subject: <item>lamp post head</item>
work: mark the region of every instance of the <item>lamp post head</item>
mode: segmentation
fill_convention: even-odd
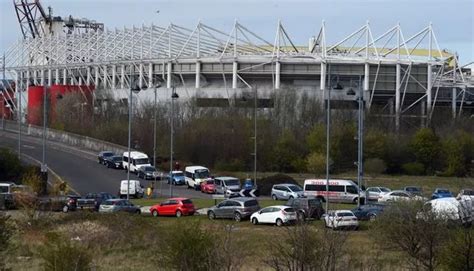
[[[179,96],[176,92],[173,92],[171,96],[172,99],[176,99],[180,97]]]

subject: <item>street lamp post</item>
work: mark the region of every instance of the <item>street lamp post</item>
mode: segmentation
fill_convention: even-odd
[[[258,99],[257,95],[258,95],[257,89],[255,86],[254,103],[254,183],[255,187],[257,184],[257,103]]]
[[[171,104],[170,125],[170,170],[169,174],[170,180],[170,197],[172,197],[173,193],[172,177],[173,165],[173,158],[174,150],[173,152],[174,144],[174,99],[180,98],[179,97],[179,95],[175,92],[175,88],[173,85],[172,89],[171,100]]]
[[[330,111],[330,105],[331,91],[332,87],[331,84],[329,84],[326,102],[326,109],[327,107],[326,116],[326,198],[326,202],[325,207],[327,213],[329,210],[329,177],[330,179],[329,172],[330,167],[329,169],[330,141],[330,124],[331,120]],[[329,78],[331,78],[330,75]]]
[[[361,85],[361,76],[359,76],[359,81],[358,110],[358,164],[357,162],[358,168],[358,207],[360,207],[360,194],[361,184],[363,180],[363,125],[364,112],[363,97],[363,89]]]
[[[48,88],[47,87],[43,85],[43,123],[42,144],[42,159],[41,172],[43,176],[43,181],[46,181],[47,177],[47,173],[46,154],[46,136],[47,116],[47,92]],[[44,182],[43,185],[45,185]],[[46,191],[41,191],[44,192]]]

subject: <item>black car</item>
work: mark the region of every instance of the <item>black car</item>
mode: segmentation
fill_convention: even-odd
[[[297,211],[298,220],[304,220],[308,218],[319,219],[325,212],[325,211],[319,198],[310,197],[306,198],[290,198],[285,205],[292,207]]]
[[[98,155],[98,161],[100,164],[104,164],[105,166],[105,162],[106,158],[111,157],[115,155],[115,153],[111,151],[101,151]]]
[[[369,204],[365,205],[362,205],[353,209],[352,210],[352,211],[359,221],[360,220],[368,220],[372,221],[373,220],[379,215],[383,212],[387,205],[381,204]]]
[[[159,172],[152,166],[143,166],[138,169],[137,174],[138,178],[148,179],[152,179],[160,177],[159,176]]]
[[[123,162],[123,157],[118,155],[114,155],[114,156],[107,157],[105,160],[105,164],[107,167],[108,168],[122,169],[123,167],[122,160]]]
[[[407,186],[403,188],[404,191],[410,193],[414,195],[423,196],[422,193],[422,189],[420,187],[414,186]]]

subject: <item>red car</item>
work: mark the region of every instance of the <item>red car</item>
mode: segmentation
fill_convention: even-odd
[[[216,191],[214,180],[208,180],[203,182],[202,182],[200,186],[201,186],[201,192],[206,193],[214,194]]]
[[[183,215],[193,215],[195,211],[195,208],[193,203],[190,199],[186,198],[171,198],[164,201],[159,204],[155,205],[150,208],[150,211],[153,216],[173,216],[180,217]]]

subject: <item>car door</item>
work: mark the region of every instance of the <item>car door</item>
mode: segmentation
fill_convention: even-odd
[[[220,179],[214,179],[215,185],[216,194],[221,194],[223,193],[222,189],[221,184],[222,183]]]
[[[229,201],[224,201],[220,203],[219,203],[214,210],[214,212],[217,218],[218,217],[224,217],[225,211],[225,209]]]
[[[231,202],[230,200],[227,207],[226,205],[225,216],[227,218],[233,218],[234,216],[234,212],[241,207],[241,203],[236,201],[231,200]]]
[[[270,223],[270,219],[271,213],[273,209],[272,207],[266,207],[268,208],[264,208],[259,212],[259,216],[258,221],[260,223]]]
[[[176,213],[176,209],[178,205],[178,201],[176,200],[171,200],[170,199],[169,204],[167,207],[167,211],[169,215],[174,215]]]

